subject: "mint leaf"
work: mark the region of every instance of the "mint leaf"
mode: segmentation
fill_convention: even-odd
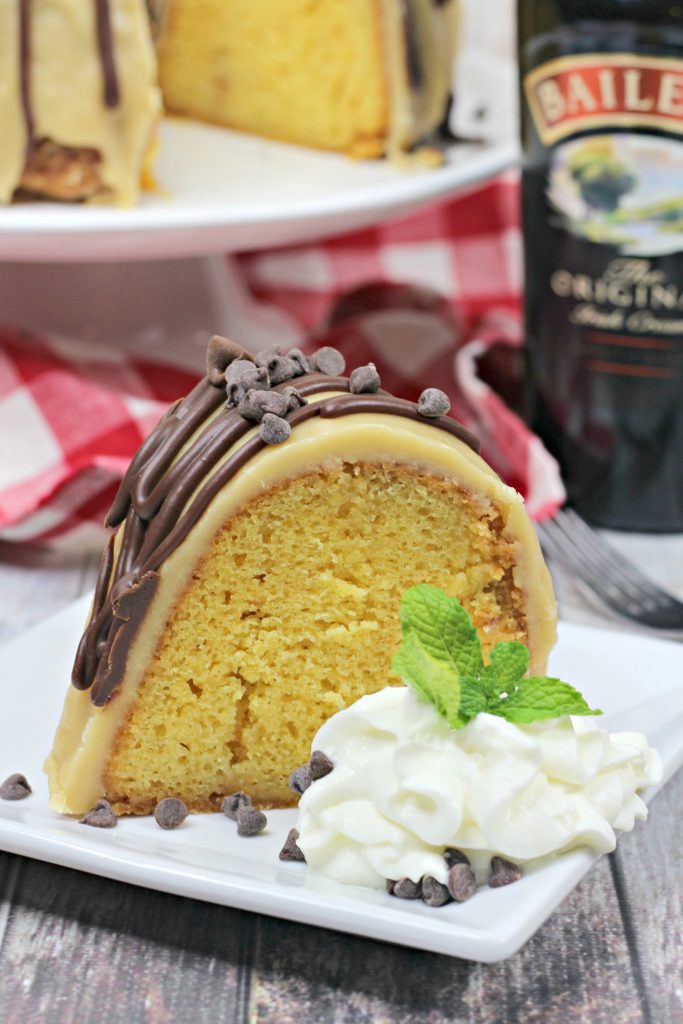
[[[403,634],[414,632],[425,650],[438,660],[454,665],[460,677],[477,677],[483,668],[483,658],[479,638],[468,614],[458,601],[436,587],[425,584],[421,584],[408,589],[404,594],[401,605],[400,618]]]
[[[498,689],[498,694],[502,692],[510,692],[518,681],[522,679],[528,670],[529,664],[529,651],[522,643],[515,641],[510,642],[498,642],[491,651],[490,662]]]
[[[497,715],[517,724],[527,724],[535,721],[560,717],[564,715],[601,715],[601,710],[591,709],[579,692],[572,686],[556,678],[544,677],[531,677],[520,680],[508,696],[490,705],[488,709],[489,713]]]
[[[492,649],[489,664],[484,664],[480,641],[468,614],[458,601],[437,588],[425,583],[411,588],[404,593],[400,613],[402,644],[393,659],[392,668],[425,701],[432,703],[453,729],[461,728],[483,711],[520,724],[567,715],[600,715],[600,711],[591,709],[577,690],[557,678],[525,677],[529,664],[529,651],[519,642],[500,642]]]
[[[461,695],[460,678],[456,668],[452,665],[434,658],[424,646],[416,634],[408,632],[392,661],[392,668],[422,699],[435,705],[438,711],[453,729],[461,728],[467,722],[459,714]]]

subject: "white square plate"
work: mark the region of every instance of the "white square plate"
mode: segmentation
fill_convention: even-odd
[[[237,837],[234,824],[220,814],[191,816],[178,831],[162,832],[151,818],[121,819],[114,830],[98,831],[52,813],[47,804],[47,789],[41,766],[58,720],[75,648],[86,616],[89,598],[83,598],[56,616],[5,646],[0,653],[0,780],[15,771],[25,772],[33,788],[33,795],[21,803],[0,802],[0,849],[163,891],[467,959],[491,962],[509,957],[522,946],[592,866],[598,858],[584,849],[563,857],[527,875],[516,885],[496,890],[481,888],[469,902],[433,909],[417,902],[399,901],[377,890],[336,884],[313,876],[303,864],[279,862],[278,853],[296,816],[296,811],[270,811],[268,831],[250,839]],[[666,782],[683,763],[683,645],[563,623],[551,663],[552,671],[581,689],[591,704],[606,711],[604,723],[612,729],[642,729],[662,756]]]

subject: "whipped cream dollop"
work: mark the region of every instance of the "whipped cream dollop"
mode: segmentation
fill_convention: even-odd
[[[520,864],[585,845],[601,853],[615,849],[616,830],[627,831],[647,816],[647,807],[636,791],[661,780],[661,758],[637,732],[608,733],[591,717],[569,717],[518,725],[489,714],[480,714],[462,729],[453,731],[432,705],[419,700],[412,690],[398,685],[367,696],[330,718],[317,733],[311,748],[322,751],[334,762],[333,772],[312,783],[299,800],[298,842],[309,866],[340,882],[382,887],[387,879],[433,877],[443,884],[448,880],[443,848],[454,847],[467,853],[479,875],[494,853]]]

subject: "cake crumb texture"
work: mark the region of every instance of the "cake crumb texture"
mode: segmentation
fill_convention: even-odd
[[[286,784],[292,769],[309,759],[311,738],[326,719],[361,696],[400,681],[389,666],[400,641],[399,608],[405,588],[427,582],[458,598],[472,617],[486,652],[499,640],[527,641],[523,594],[512,580],[518,544],[505,536],[502,519],[493,503],[443,478],[412,467],[390,464],[340,463],[270,488],[235,514],[219,532],[174,611],[105,771],[106,795],[118,813],[148,813],[163,796],[178,796],[193,810],[218,809],[223,795],[244,789],[260,807],[293,806],[297,800]]]
[[[373,156],[382,154],[388,123],[388,104],[383,57],[380,12],[378,0],[202,0],[172,0],[158,46],[160,81],[167,109],[237,129],[308,146]]]

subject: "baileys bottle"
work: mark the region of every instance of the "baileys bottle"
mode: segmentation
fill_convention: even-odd
[[[519,38],[524,156],[523,197],[526,273],[526,311],[530,388],[529,416],[532,424],[561,463],[570,499],[580,513],[596,524],[615,528],[664,532],[683,530],[683,4],[653,0],[519,0]]]

